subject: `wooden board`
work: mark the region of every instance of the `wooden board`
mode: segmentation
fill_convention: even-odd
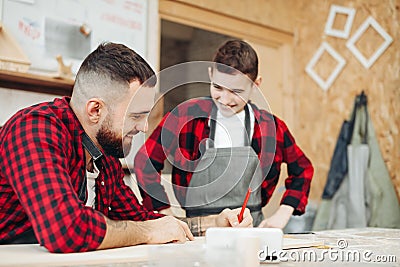
[[[283,239],[283,249],[285,250],[289,249],[306,248],[324,246],[325,244],[324,240],[319,239],[317,241],[313,235],[308,235],[305,237],[298,238],[294,237],[291,235],[287,236],[285,235]]]

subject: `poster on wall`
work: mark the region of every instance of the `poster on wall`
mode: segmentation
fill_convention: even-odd
[[[57,55],[61,55],[67,65],[72,64],[72,72],[76,73],[84,58],[101,43],[109,41],[125,44],[140,54],[145,56],[147,44],[147,27],[148,1],[138,0],[33,0],[26,1],[16,0],[1,0],[2,23],[17,41],[32,63],[31,70],[52,72],[57,70]]]

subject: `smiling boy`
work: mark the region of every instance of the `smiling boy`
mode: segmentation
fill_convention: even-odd
[[[232,40],[222,44],[213,59],[214,65],[209,71],[211,97],[192,99],[182,103],[166,115],[139,151],[135,159],[135,172],[140,185],[144,204],[147,208],[158,210],[162,213],[171,214],[168,198],[163,187],[160,183],[160,174],[164,166],[164,161],[167,157],[173,163],[172,180],[175,194],[180,205],[185,209],[187,217],[204,216],[217,213],[226,208],[237,208],[241,206],[247,190],[250,186],[252,193],[248,204],[255,226],[283,228],[292,214],[300,215],[305,212],[313,171],[312,164],[296,143],[285,123],[277,117],[249,102],[252,93],[261,83],[261,78],[258,74],[258,57],[253,48],[246,42],[239,40]],[[260,209],[268,203],[278,182],[282,163],[287,163],[289,177],[285,179],[286,191],[282,198],[281,204],[276,213],[265,219]]]

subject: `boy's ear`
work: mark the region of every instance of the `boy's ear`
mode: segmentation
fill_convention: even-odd
[[[208,74],[211,81],[213,75],[213,71],[212,67],[208,67]]]

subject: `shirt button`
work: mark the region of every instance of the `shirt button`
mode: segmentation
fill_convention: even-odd
[[[111,211],[111,207],[108,207],[108,210]]]
[[[101,185],[104,186],[104,181],[101,181]]]

